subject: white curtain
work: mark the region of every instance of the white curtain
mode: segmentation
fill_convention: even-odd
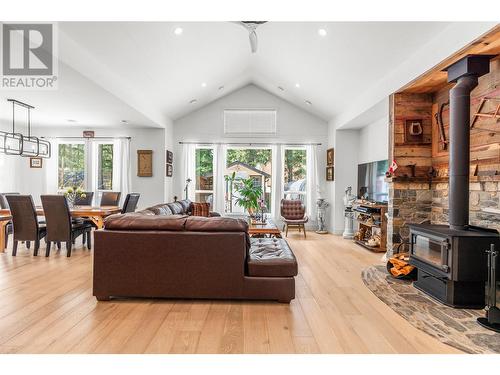
[[[113,181],[119,181],[119,185],[115,187],[114,185],[112,190],[121,191],[121,196],[122,202],[128,193],[130,193],[131,185],[131,176],[130,143],[130,139],[119,139],[115,140],[115,145],[116,151],[114,163],[120,167],[118,168],[113,168]],[[119,158],[116,161],[116,155]]]
[[[307,157],[306,164],[307,168],[306,179],[307,183],[306,184],[307,195],[306,199],[307,203],[307,213],[311,221],[316,221],[317,208],[316,207],[316,200],[321,197],[322,192],[321,191],[319,183],[318,164],[317,157],[318,149],[317,145],[307,145],[306,147]]]
[[[51,157],[43,161],[43,168],[45,168],[45,193],[50,194],[56,194],[58,190],[58,159],[59,141],[54,138],[49,140],[51,144]]]
[[[194,144],[183,144],[182,154],[181,157],[182,161],[181,162],[182,168],[180,176],[180,192],[181,196],[178,197],[179,200],[186,198],[184,189],[187,179],[190,179],[191,181],[188,188],[188,199],[195,201],[195,187],[196,183],[195,166],[195,150],[196,148]]]
[[[281,146],[280,144],[271,146],[272,152],[272,175],[273,179],[272,194],[272,203],[271,211],[272,215],[275,220],[279,220],[280,216],[280,204],[283,197],[283,178],[284,174],[283,167],[283,161],[284,157],[282,144]]]
[[[225,212],[225,180],[224,176],[226,168],[226,156],[227,146],[222,144],[218,144],[215,148],[214,157],[214,173],[213,177],[214,185],[213,189],[214,193],[213,210],[222,214]]]

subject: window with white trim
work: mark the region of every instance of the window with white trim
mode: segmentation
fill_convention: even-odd
[[[300,200],[306,205],[306,197],[307,191],[306,187],[307,175],[307,150],[303,147],[285,147],[283,157],[283,194],[286,199],[296,199]]]

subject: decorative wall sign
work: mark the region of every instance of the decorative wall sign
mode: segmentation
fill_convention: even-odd
[[[334,166],[334,148],[331,148],[327,150],[327,166],[332,167]]]
[[[140,177],[152,177],[153,175],[152,162],[152,155],[153,151],[151,150],[137,150],[137,157],[138,155],[137,164],[137,176]]]
[[[87,130],[83,131],[83,137],[86,138],[94,138],[95,136],[95,132],[91,130]]]
[[[171,164],[173,164],[173,152],[172,152],[168,150],[166,150],[166,163]]]
[[[42,165],[43,159],[38,157],[33,157],[31,158],[30,159],[30,168],[42,168]]]
[[[172,164],[166,164],[166,176],[168,177],[172,177],[173,173],[173,168]]]
[[[404,139],[405,143],[424,143],[423,120],[421,119],[406,119],[404,125],[405,123],[405,128]]]
[[[329,166],[327,167],[326,168],[326,180],[329,181],[334,181],[334,168],[333,166]]]

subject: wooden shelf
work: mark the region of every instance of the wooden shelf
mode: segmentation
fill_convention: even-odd
[[[374,247],[368,245],[363,241],[358,240],[354,240],[355,243],[361,246],[374,252],[386,252],[386,250],[381,248],[380,246]]]
[[[359,224],[367,227],[377,228],[381,228],[381,225],[377,224],[369,224],[359,220],[357,220]]]

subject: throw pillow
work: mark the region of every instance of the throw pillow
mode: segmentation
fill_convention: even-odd
[[[192,215],[194,216],[198,216],[209,217],[210,211],[210,204],[208,203],[192,203]]]

